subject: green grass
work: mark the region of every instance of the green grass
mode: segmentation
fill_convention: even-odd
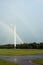
[[[0,60],[0,65],[20,65],[18,64],[17,64],[13,62],[8,61],[1,59]]]
[[[32,62],[43,65],[43,59],[35,59],[37,60],[32,60]]]
[[[43,54],[43,50],[39,49],[0,49],[0,56],[26,56],[36,54]]]

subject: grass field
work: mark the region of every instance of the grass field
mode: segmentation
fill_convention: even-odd
[[[1,59],[0,60],[0,65],[20,65],[18,64],[17,64],[13,62],[8,61]]]
[[[37,60],[32,60],[32,62],[43,65],[43,59],[35,59]]]
[[[36,54],[43,54],[43,50],[39,49],[0,49],[0,56],[26,56]]]

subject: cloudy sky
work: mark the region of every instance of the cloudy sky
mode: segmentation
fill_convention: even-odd
[[[10,27],[14,28],[13,27],[16,23],[17,32],[20,36],[25,42],[42,42],[43,40],[43,0],[0,0],[0,43],[3,43],[1,42],[6,43],[7,42],[8,44],[8,42],[12,43],[12,41],[13,37],[11,36],[13,36],[11,32]],[[10,31],[9,32],[9,30],[10,30]]]

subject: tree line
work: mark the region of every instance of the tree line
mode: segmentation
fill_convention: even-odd
[[[43,49],[43,42],[39,43],[33,42],[34,43],[30,43],[18,44],[16,45],[16,49]],[[0,49],[14,49],[14,47],[15,49],[14,44],[7,44],[5,45],[0,45]]]

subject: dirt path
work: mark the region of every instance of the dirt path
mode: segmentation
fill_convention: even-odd
[[[1,59],[9,60],[10,61],[15,62],[21,65],[40,65],[38,64],[32,63],[31,60],[36,59],[43,59],[43,54],[39,54],[41,55],[37,55],[27,56],[0,56]]]

